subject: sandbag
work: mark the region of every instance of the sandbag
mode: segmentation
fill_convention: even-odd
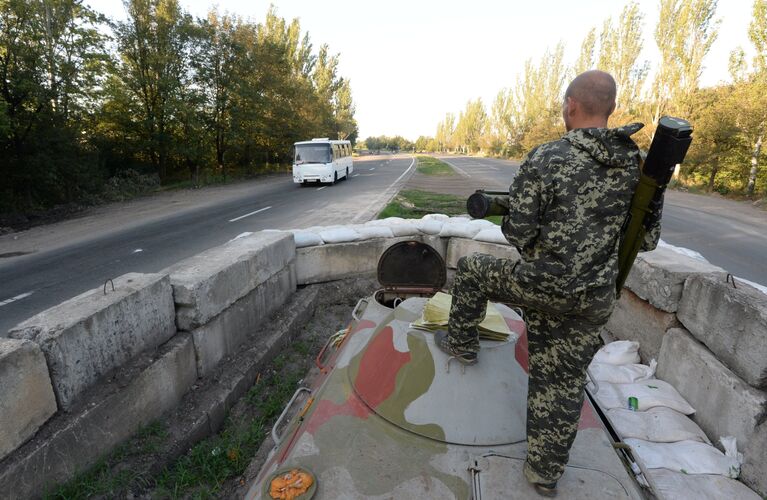
[[[613,383],[632,383],[653,378],[657,365],[656,361],[652,360],[649,366],[641,364],[628,364],[618,365],[593,361],[588,368],[590,376],[599,381],[603,381]]]
[[[501,227],[488,220],[484,219],[474,219],[470,221],[470,224],[477,227],[481,230],[493,227],[497,227],[499,228]]]
[[[400,223],[405,221],[405,219],[398,217],[389,217],[384,219],[375,219],[365,222],[364,225],[369,226],[389,226],[393,224]]]
[[[390,229],[393,235],[397,237],[402,236],[410,236],[414,235],[419,234],[419,231],[415,224],[407,222],[403,222],[401,223],[396,223],[389,226]]]
[[[416,226],[420,232],[427,234],[434,235],[438,235],[442,228],[443,222],[438,220],[422,218],[422,219],[416,221]]]
[[[639,343],[632,341],[625,341],[621,340],[612,342],[602,347],[594,356],[593,361],[602,363],[606,363],[618,365],[629,364],[636,364],[640,363],[639,348]]]
[[[479,232],[480,228],[472,225],[468,222],[447,222],[443,225],[439,235],[441,237],[458,237],[471,239]]]
[[[473,239],[477,241],[481,241],[494,243],[501,244],[509,245],[509,243],[504,236],[501,230],[500,226],[493,225],[493,227],[489,227],[481,230],[475,235]]]
[[[620,408],[607,410],[606,415],[616,431],[621,438],[632,438],[655,442],[675,442],[689,440],[710,444],[708,437],[697,424],[685,415],[670,408],[662,407],[655,407],[644,411],[636,411]]]
[[[356,241],[360,239],[360,235],[356,230],[346,227],[340,226],[342,227],[328,228],[319,232],[319,235],[325,243],[339,243]]]
[[[628,384],[615,384],[607,382],[600,382],[595,396],[600,406],[607,410],[615,408],[628,408],[628,397],[634,397],[638,399],[638,411],[643,411],[660,406],[670,408],[687,415],[694,413],[695,409],[682,397],[674,387],[664,381],[655,379]]]
[[[301,248],[311,246],[323,245],[324,242],[320,235],[314,232],[303,230],[292,230],[294,237],[296,248]]]
[[[441,222],[445,223],[444,222],[450,219],[451,218],[447,215],[443,214],[428,214],[423,216],[421,220],[433,220]]]
[[[733,478],[737,478],[740,473],[741,459],[738,455],[737,450],[728,449],[726,455],[711,445],[695,441],[683,441],[672,443],[656,443],[630,438],[624,440],[632,449],[636,457],[644,464],[647,469],[657,469],[661,468],[688,474],[716,474]]]
[[[660,500],[762,500],[762,498],[744,484],[737,480],[725,476],[704,474],[691,475],[664,469],[650,469],[648,473],[656,495]]]
[[[381,238],[391,238],[394,236],[392,230],[387,226],[359,226],[354,229],[360,235],[360,239]]]

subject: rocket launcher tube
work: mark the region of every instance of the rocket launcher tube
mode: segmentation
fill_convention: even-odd
[[[616,289],[619,295],[635,259],[641,247],[646,233],[659,218],[665,189],[673,174],[675,166],[683,161],[692,140],[692,126],[686,120],[665,116],[660,121],[646,158],[641,168],[640,181],[634,194],[622,235],[619,248],[619,270],[616,282]]]
[[[502,191],[492,191],[478,190],[467,199],[467,212],[473,219],[480,219],[494,215],[506,215],[509,211],[509,193]]]

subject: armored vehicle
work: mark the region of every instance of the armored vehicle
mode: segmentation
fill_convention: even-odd
[[[246,498],[274,499],[273,480],[291,471],[303,471],[313,478],[298,496],[282,498],[350,499],[481,499],[540,498],[521,473],[524,461],[527,379],[527,346],[525,324],[519,312],[502,304],[494,304],[511,332],[507,341],[482,341],[479,364],[464,369],[435,346],[432,333],[410,326],[420,317],[427,299],[446,284],[446,266],[438,252],[426,244],[410,241],[395,244],[382,255],[377,270],[382,289],[357,304],[352,313],[353,319],[345,336],[331,338],[316,361],[321,373],[308,385],[299,389],[273,430],[275,446]],[[612,438],[587,397],[582,410],[578,432],[566,472],[559,484],[561,497],[571,499],[643,499],[641,488],[615,451]],[[281,421],[292,411],[294,415],[287,424]]]

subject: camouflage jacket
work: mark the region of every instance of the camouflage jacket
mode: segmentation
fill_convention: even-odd
[[[560,295],[579,292],[590,288],[615,284],[618,270],[618,249],[621,231],[640,175],[640,151],[630,136],[642,128],[643,124],[636,123],[613,129],[597,128],[571,130],[558,140],[541,145],[532,150],[522,164],[510,188],[510,214],[503,218],[502,229],[506,239],[518,249],[522,257],[514,270],[514,278],[521,283],[546,292]],[[654,248],[659,234],[659,223],[649,231],[644,249]]]

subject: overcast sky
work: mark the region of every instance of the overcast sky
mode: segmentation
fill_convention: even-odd
[[[565,42],[567,63],[574,62],[585,34],[593,26],[600,26],[605,18],[619,14],[626,2],[611,0],[460,0],[390,0],[373,2],[364,0],[279,0],[272,2],[257,0],[180,0],[180,4],[193,15],[201,17],[215,4],[221,12],[230,12],[257,22],[262,21],[270,3],[275,3],[280,16],[288,18],[299,17],[303,30],[309,32],[315,48],[326,42],[333,53],[340,53],[340,73],[351,80],[361,138],[373,135],[402,135],[413,140],[420,135],[433,135],[437,123],[447,111],[459,112],[468,100],[481,97],[486,104],[491,102],[499,89],[513,85],[527,58],[539,58],[544,51],[561,40]],[[730,51],[739,45],[750,51],[747,29],[751,14],[752,0],[721,0],[718,11],[721,22],[719,36],[705,62],[703,85],[711,85],[729,78],[727,66]],[[638,0],[645,19],[643,58],[654,63],[658,56],[652,35],[658,16],[658,0]],[[125,10],[121,0],[84,0],[93,8],[114,18],[125,18]]]

